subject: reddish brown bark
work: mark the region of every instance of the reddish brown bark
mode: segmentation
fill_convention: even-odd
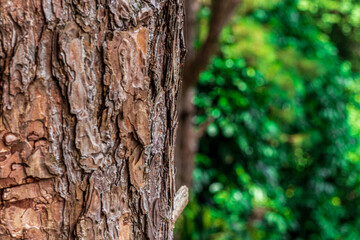
[[[174,147],[177,113],[176,102],[179,86],[180,60],[183,56],[182,28],[183,12],[181,0],[72,0],[0,0],[0,40],[1,114],[0,129],[0,239],[171,239],[174,222],[180,211],[173,206],[183,208],[184,204],[174,203],[175,190],[174,177]],[[186,191],[181,191],[178,198],[186,197]]]

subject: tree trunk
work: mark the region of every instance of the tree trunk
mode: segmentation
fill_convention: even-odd
[[[176,105],[184,47],[182,36],[183,13],[182,0],[9,0],[0,0],[0,75],[1,79],[0,164],[0,239],[87,239],[171,239],[174,222],[184,204],[175,201],[174,156],[177,110]],[[176,199],[181,202],[187,195],[183,188]]]
[[[192,101],[195,93],[195,87],[192,87],[185,90],[180,97],[179,106],[179,124],[176,142],[175,160],[176,172],[176,179],[177,187],[184,185],[190,187],[192,186],[193,175],[193,171],[195,167],[195,157],[198,150],[199,138],[193,120],[195,116],[195,107]]]
[[[192,176],[195,165],[195,159],[198,149],[199,141],[212,119],[209,118],[203,125],[198,128],[194,127],[193,119],[196,114],[196,110],[192,100],[196,90],[195,90],[200,74],[207,66],[211,58],[216,52],[218,48],[218,39],[221,32],[234,13],[241,0],[211,0],[211,16],[208,27],[209,29],[207,37],[199,50],[194,49],[194,41],[196,37],[197,24],[196,19],[196,14],[200,7],[200,0],[185,0],[186,17],[185,20],[185,34],[187,53],[185,64],[182,91],[179,101],[179,124],[176,148],[176,171],[177,169],[176,180],[178,186],[185,185],[191,187],[192,183]]]

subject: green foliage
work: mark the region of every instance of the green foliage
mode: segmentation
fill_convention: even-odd
[[[307,0],[298,0],[296,6],[299,12],[309,17],[312,24],[325,33],[323,37],[331,40],[337,48],[340,57],[344,59],[349,60],[353,63],[353,67],[356,71],[360,71],[360,62],[359,57],[360,47],[359,49],[360,34],[359,30],[360,26],[360,2],[357,0],[317,0],[313,1]]]
[[[194,101],[198,109],[196,124],[200,124],[210,117],[214,119],[200,143],[200,151],[196,159],[197,167],[194,173],[194,183],[191,200],[176,228],[182,239],[302,239],[306,240],[327,239],[360,239],[360,150],[357,140],[360,135],[360,113],[358,108],[360,101],[359,80],[356,73],[356,62],[352,55],[340,55],[339,45],[331,35],[336,26],[346,29],[345,23],[354,31],[360,27],[359,4],[349,0],[340,1],[322,0],[315,1],[299,0],[275,1],[269,5],[255,5],[247,10],[239,9],[240,13],[223,32],[221,39],[221,49],[208,68],[200,77],[198,92]],[[343,33],[344,41],[357,42],[356,36]],[[209,16],[200,14],[199,21],[205,21]]]

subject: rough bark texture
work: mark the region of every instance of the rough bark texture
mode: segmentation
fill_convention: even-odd
[[[182,0],[0,0],[0,75],[1,79],[0,164],[0,239],[107,239],[172,239],[173,223],[175,187],[174,178],[174,146],[177,114],[176,101],[179,87],[180,61],[183,57],[182,25],[183,17]]]
[[[185,25],[187,53],[184,70],[184,74],[182,92],[179,102],[179,127],[176,148],[176,164],[177,174],[176,178],[177,186],[185,185],[190,187],[192,184],[192,175],[195,164],[195,157],[198,150],[198,142],[202,135],[204,129],[209,124],[209,120],[202,125],[198,130],[194,125],[193,120],[196,112],[192,100],[195,93],[195,87],[198,81],[200,73],[205,69],[214,53],[216,53],[218,46],[218,39],[221,32],[234,13],[241,0],[211,0],[211,16],[208,28],[209,30],[207,37],[201,48],[198,50],[195,49],[193,43],[196,36],[196,14],[200,6],[199,0],[185,0],[186,18]]]

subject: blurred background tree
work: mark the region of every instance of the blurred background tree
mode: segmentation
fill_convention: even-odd
[[[192,123],[200,134],[202,129],[207,130],[200,141],[193,178],[191,201],[178,221],[176,229],[179,239],[296,239],[311,240],[342,239],[347,240],[360,239],[360,148],[358,143],[360,138],[360,78],[360,1],[349,0],[243,0],[237,9],[232,8],[235,14],[220,34],[219,43],[213,47],[208,67],[202,72],[194,94],[188,98],[196,107],[192,112],[197,114]],[[212,19],[220,6],[214,7],[214,1],[197,1],[193,21],[196,27],[193,34],[195,51],[201,53],[211,33]],[[194,86],[197,81],[193,80],[190,85]]]
[[[206,68],[210,61],[212,56],[218,51],[219,45],[219,37],[224,27],[234,13],[241,0],[207,0],[203,1],[195,0],[185,0],[185,39],[187,52],[183,75],[182,93],[179,99],[178,107],[179,111],[179,123],[176,146],[175,158],[175,164],[177,171],[176,178],[176,182],[179,187],[183,185],[192,186],[192,173],[194,169],[195,161],[195,156],[198,150],[198,143],[208,125],[213,120],[209,117],[201,126],[195,126],[193,120],[196,114],[195,107],[193,101],[196,85],[198,83],[200,73]],[[196,16],[199,10],[204,6],[211,12],[206,18],[198,20]],[[207,30],[202,32],[202,38],[201,45],[198,36],[200,30],[199,27]]]

